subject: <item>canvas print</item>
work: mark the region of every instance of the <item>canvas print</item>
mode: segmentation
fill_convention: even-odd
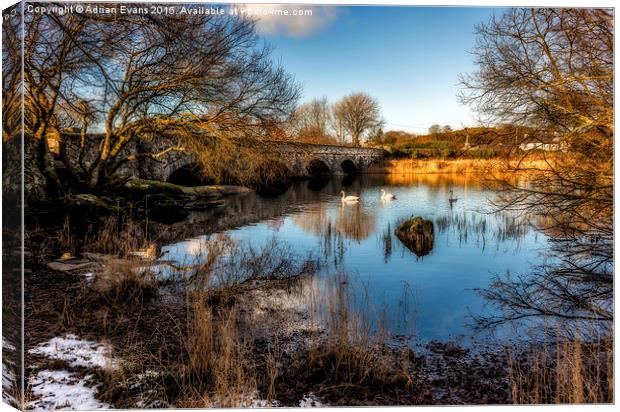
[[[16,408],[32,410],[294,407],[613,403],[613,262],[614,8],[443,7],[359,5],[106,2],[24,2],[3,9],[2,35],[3,277],[2,337],[3,401]]]

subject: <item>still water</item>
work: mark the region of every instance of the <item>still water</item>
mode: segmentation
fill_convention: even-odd
[[[491,204],[497,194],[481,182],[481,176],[443,175],[405,176],[369,175],[356,178],[334,178],[321,181],[297,182],[283,195],[274,199],[262,198],[254,194],[229,199],[227,205],[206,218],[197,219],[193,227],[204,234],[164,246],[165,258],[183,262],[200,253],[201,246],[216,233],[225,235],[239,242],[259,247],[268,245],[275,240],[289,246],[302,257],[310,255],[321,260],[323,277],[347,272],[368,299],[355,310],[363,311],[370,307],[387,307],[391,317],[397,317],[395,306],[402,302],[404,290],[411,295],[415,309],[415,334],[420,341],[437,340],[456,340],[466,345],[470,339],[481,337],[474,334],[472,317],[494,313],[497,309],[489,306],[475,289],[488,287],[495,275],[528,273],[533,267],[542,263],[547,246],[547,238],[522,217],[506,212],[493,214]],[[434,222],[435,242],[430,254],[419,257],[402,244],[393,232],[401,221],[418,215]],[[360,198],[359,203],[341,203],[340,190]],[[381,188],[397,196],[393,201],[381,201]]]

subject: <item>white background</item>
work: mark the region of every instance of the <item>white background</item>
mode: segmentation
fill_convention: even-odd
[[[591,1],[575,0],[553,1],[549,0],[539,1],[495,1],[485,0],[470,1],[464,0],[459,1],[433,0],[417,1],[413,0],[367,1],[342,0],[338,1],[321,0],[307,1],[293,0],[285,2],[272,1],[272,2],[247,0],[245,1],[220,1],[216,3],[263,3],[298,4],[357,5],[361,4],[388,5],[424,5],[447,6],[479,6],[494,7],[501,6],[505,7],[514,6],[533,6],[540,7],[544,6],[561,7],[615,7],[615,1],[607,0],[596,0]],[[569,406],[563,405],[553,406],[483,406],[484,410],[489,412],[513,410],[518,408],[518,411],[537,411],[549,409],[567,408],[571,411],[586,411],[590,410],[601,411],[607,411],[612,410],[613,406],[604,405],[600,406],[573,405]],[[188,3],[193,2],[197,3],[201,1],[183,0],[171,0],[167,1],[153,1],[149,3]],[[0,0],[0,4],[3,10],[17,2],[9,0]],[[16,410],[3,403],[0,406],[0,412],[12,411]],[[433,411],[452,410],[456,407],[433,407]],[[478,410],[478,406],[459,407],[459,410]],[[411,407],[398,407],[398,411],[420,409]],[[348,410],[346,408],[328,408],[332,411]],[[615,147],[614,157],[617,158],[619,148]],[[615,211],[615,221],[617,226],[618,218],[617,211]],[[615,255],[617,255],[619,245],[615,244]],[[364,408],[364,410],[377,410],[380,408]],[[614,347],[617,354],[617,339]],[[86,1],[74,1],[78,3],[86,3]],[[617,37],[614,46],[617,50]],[[617,96],[617,83],[614,90]],[[616,112],[614,121],[618,118]],[[617,55],[614,60],[617,64]],[[615,200],[619,199],[616,194]],[[2,161],[0,156],[0,167]],[[0,223],[2,218],[0,214]],[[125,1],[117,1],[120,3]]]

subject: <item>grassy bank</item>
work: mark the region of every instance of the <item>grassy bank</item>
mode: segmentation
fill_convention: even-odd
[[[436,159],[389,159],[374,164],[370,166],[367,173],[388,174],[421,174],[466,173],[485,173],[490,174],[509,173],[514,170],[518,161],[520,169],[533,171],[536,170],[544,170],[548,169],[545,159],[530,159],[520,162],[520,159],[508,160],[503,158],[481,159]]]
[[[27,363],[34,366],[27,375],[29,402],[43,402],[37,385],[45,376],[67,376],[87,380],[95,401],[118,408],[223,407],[326,405],[425,405],[581,402],[608,402],[612,398],[611,345],[597,346],[573,339],[535,350],[497,346],[492,350],[479,352],[462,348],[454,342],[432,342],[415,347],[415,305],[403,304],[398,319],[406,318],[411,331],[393,330],[385,319],[388,307],[374,307],[363,292],[355,294],[354,277],[343,273],[325,273],[314,259],[292,253],[290,248],[275,241],[258,249],[236,242],[224,235],[213,236],[200,243],[196,261],[178,262],[153,259],[159,254],[145,236],[146,221],[117,221],[113,215],[81,243],[67,223],[55,233],[29,231],[27,246],[34,259],[26,281]],[[96,365],[76,365],[64,358],[48,358],[41,349],[58,338],[92,348],[109,347],[110,361]],[[78,258],[58,259],[68,251]],[[370,308],[360,313],[357,308]]]

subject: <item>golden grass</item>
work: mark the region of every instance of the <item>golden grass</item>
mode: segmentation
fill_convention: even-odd
[[[385,160],[371,165],[367,173],[403,174],[431,174],[454,173],[496,173],[508,171],[515,167],[517,160],[512,160],[508,161],[502,158],[496,158],[492,159],[399,159]],[[524,169],[547,169],[548,167],[545,161],[541,159],[528,159],[519,165]]]
[[[257,391],[257,383],[248,342],[238,327],[239,309],[234,305],[230,308],[212,308],[199,294],[193,302],[188,322],[187,350],[188,358],[179,370],[183,377],[181,398],[176,402],[179,407],[244,407],[246,403]]]
[[[129,305],[142,302],[143,299],[152,297],[158,294],[159,283],[154,274],[146,268],[141,267],[141,263],[139,260],[119,259],[110,259],[107,263],[104,272],[97,277],[94,287],[97,292],[111,305]]]
[[[532,352],[524,362],[511,358],[509,365],[509,378],[512,401],[517,404],[546,404],[553,403],[558,404],[613,403],[614,384],[613,369],[613,337],[608,336],[597,342],[587,344],[578,338],[566,338],[556,343],[554,347],[544,346]]]

